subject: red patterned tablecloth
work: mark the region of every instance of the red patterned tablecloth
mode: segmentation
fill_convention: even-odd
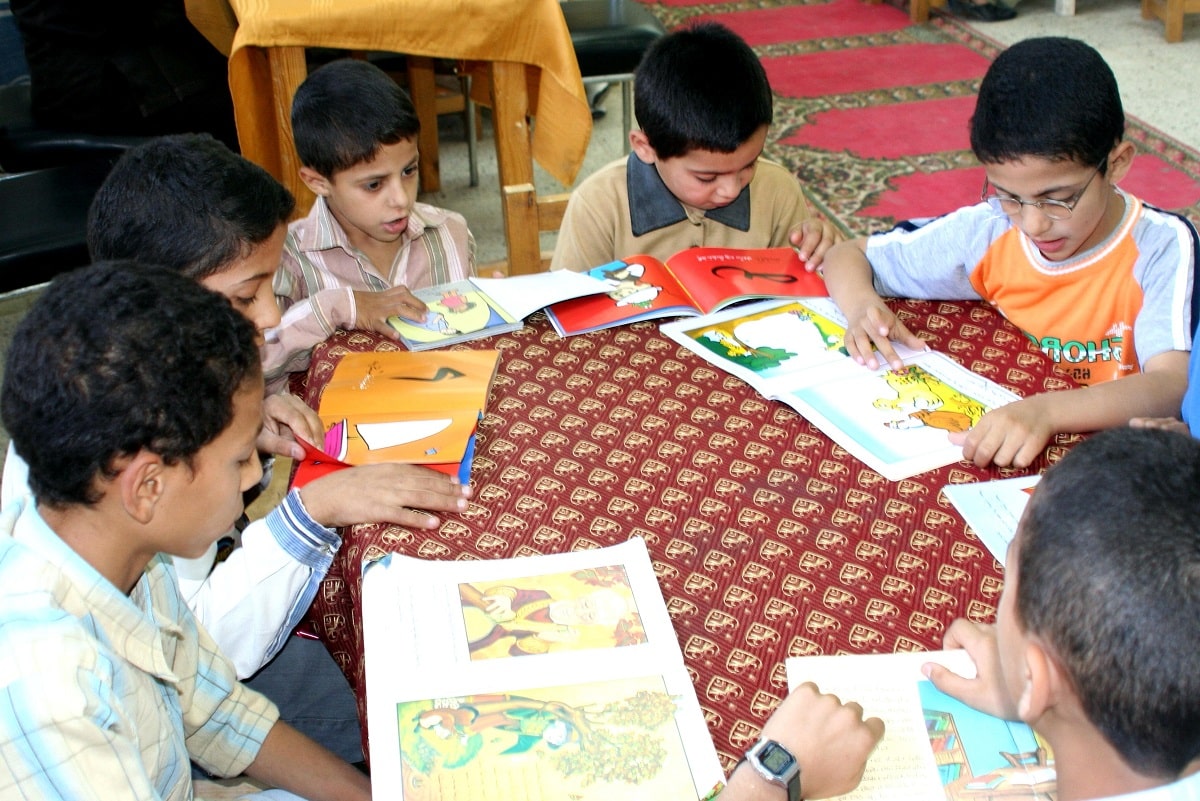
[[[640,535],[645,539],[717,749],[728,769],[751,742],[786,688],[784,658],[798,655],[939,648],[943,631],[955,616],[990,621],[1001,589],[1001,569],[938,490],[947,483],[1005,477],[1043,470],[1075,440],[1061,436],[1028,471],[980,469],[964,462],[898,482],[889,482],[854,458],[786,406],[768,399],[660,335],[652,322],[562,339],[539,313],[517,332],[467,344],[504,352],[482,425],[472,478],[476,493],[468,510],[430,533],[391,525],[365,525],[346,530],[344,543],[310,611],[309,621],[351,680],[366,727],[359,575],[362,561],[393,551],[430,559],[489,559],[599,547]],[[1029,340],[988,306],[972,303],[902,301],[893,308],[935,348],[1022,395],[1070,387]],[[340,332],[315,350],[308,374],[293,381],[293,390],[315,408],[337,361],[347,352],[396,348],[372,333]]]

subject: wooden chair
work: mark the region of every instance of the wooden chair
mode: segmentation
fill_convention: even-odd
[[[1142,0],[1141,9],[1141,17],[1148,20],[1156,18],[1162,20],[1165,26],[1164,36],[1167,43],[1182,42],[1184,15],[1192,13],[1200,13],[1200,0]]]

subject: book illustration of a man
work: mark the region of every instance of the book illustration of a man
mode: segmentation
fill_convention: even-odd
[[[600,588],[578,596],[556,599],[544,590],[505,586],[490,588],[485,592],[469,584],[461,584],[460,591],[469,649],[475,659],[548,653],[554,647],[589,647],[582,640],[582,627],[599,626],[616,629],[618,623],[632,611],[626,597],[614,589]]]
[[[395,318],[404,336],[413,341],[428,342],[451,336],[479,331],[494,325],[504,324],[508,321],[497,312],[481,293],[454,289],[443,292],[438,299],[428,301],[426,318],[424,322]]]
[[[647,309],[662,291],[661,287],[642,281],[645,271],[645,266],[638,263],[626,264],[622,263],[620,267],[599,270],[593,274],[608,283],[612,290],[608,294],[618,307],[625,306],[640,306]]]
[[[884,376],[885,383],[896,392],[895,396],[876,399],[873,404],[877,409],[894,411],[902,415],[885,423],[889,428],[906,429],[925,427],[941,429],[950,432],[968,431],[988,410],[983,404],[949,385],[917,366],[909,366],[897,371],[889,371]]]

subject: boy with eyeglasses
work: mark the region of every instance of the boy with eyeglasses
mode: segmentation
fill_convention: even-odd
[[[1035,395],[986,414],[970,431],[950,435],[976,465],[1028,467],[1055,433],[1087,432],[1124,425],[1134,418],[1177,417],[1184,392],[1195,317],[1192,278],[1197,257],[1196,232],[1186,220],[1148,205],[1115,186],[1131,169],[1134,146],[1123,139],[1125,120],[1115,77],[1101,56],[1083,41],[1055,37],[1023,40],[999,55],[984,77],[970,126],[972,149],[987,173],[980,203],[937,218],[906,222],[889,232],[842,243],[829,251],[822,269],[831,295],[849,320],[845,345],[851,356],[874,369],[882,361],[901,366],[890,339],[920,349],[925,344],[886,307],[882,296],[986,300],[1026,333],[1082,389]]]

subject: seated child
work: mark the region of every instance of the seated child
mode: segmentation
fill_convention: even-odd
[[[551,268],[585,271],[619,258],[642,253],[664,260],[679,251],[694,246],[757,248],[793,245],[812,269],[820,265],[827,248],[844,237],[829,223],[813,218],[799,181],[786,168],[761,157],[773,114],[773,97],[764,68],[745,40],[717,23],[703,23],[669,33],[650,46],[635,74],[635,112],[640,129],[630,132],[631,155],[602,167],[572,191],[552,257]]]
[[[1178,415],[1184,391],[1195,316],[1193,306],[1194,232],[1184,219],[1154,208],[1116,187],[1134,161],[1133,144],[1123,140],[1125,120],[1115,78],[1101,56],[1084,42],[1064,38],[1040,38],[1021,41],[1000,54],[983,78],[971,127],[972,149],[987,171],[981,202],[938,218],[903,224],[892,231],[840,244],[827,253],[823,272],[831,295],[850,321],[844,344],[851,355],[874,369],[881,358],[896,367],[900,364],[889,338],[918,349],[925,345],[887,307],[880,296],[938,299],[981,299],[993,304],[1085,388],[1036,395],[991,411],[969,432],[950,435],[975,465],[1028,466],[1056,432],[1090,432],[1125,424],[1133,418]]]
[[[318,197],[307,217],[292,223],[274,290],[285,313],[280,325],[268,333],[265,364],[269,388],[283,383],[287,373],[306,368],[312,347],[339,329],[357,328],[399,338],[385,320],[394,315],[422,322],[427,308],[410,290],[466,278],[475,273],[475,242],[462,215],[417,201],[419,123],[410,98],[385,72],[363,60],[334,60],[312,72],[297,90],[292,107],[292,124],[296,149],[302,165],[299,176]]]
[[[420,510],[452,511],[464,508],[471,491],[437,472],[419,466],[394,464],[353,468],[319,479],[284,500],[280,517],[251,522],[241,533],[240,546],[215,566],[216,544],[199,559],[175,559],[181,589],[194,613],[236,668],[240,679],[249,679],[280,706],[283,718],[354,762],[361,758],[361,733],[352,695],[344,678],[322,644],[290,635],[309,606],[342,540],[332,528],[350,523],[389,520],[422,528],[441,524],[436,516]],[[88,240],[94,259],[137,259],[173,269],[224,295],[260,332],[277,324],[280,316],[271,287],[294,201],[286,189],[261,168],[235,154],[209,136],[188,134],[158,138],[130,150],[119,160],[97,194],[89,214]],[[271,394],[264,401],[264,425],[259,437],[259,450],[294,455],[295,432],[308,441],[321,437],[320,419],[296,397]],[[5,504],[27,491],[23,462],[9,447],[0,494]]]
[[[369,781],[362,773],[287,725],[269,700],[244,686],[180,595],[169,554],[192,559],[205,553],[242,513],[242,493],[262,477],[255,444],[262,421],[263,380],[254,329],[223,297],[170,270],[127,263],[102,263],[55,278],[18,326],[9,350],[0,400],[3,423],[28,467],[32,496],[24,496],[0,513],[0,650],[5,656],[0,692],[0,736],[6,770],[0,773],[0,796],[28,798],[192,798],[190,759],[217,776],[245,774],[309,798],[370,798]]]
[[[994,626],[956,620],[945,635],[945,647],[964,647],[978,666],[978,678],[965,679],[940,666],[926,665],[927,674],[938,688],[987,713],[1028,723],[1044,737],[1054,754],[1059,801],[1117,796],[1144,801],[1200,798],[1200,675],[1195,664],[1200,641],[1200,442],[1178,433],[1124,427],[1103,432],[1080,443],[1048,471],[1035,490],[1007,554],[1004,586]]]

